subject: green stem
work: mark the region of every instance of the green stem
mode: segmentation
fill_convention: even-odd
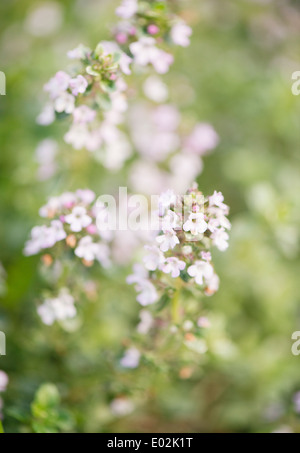
[[[178,290],[176,290],[173,297],[171,304],[172,320],[174,324],[178,324],[179,320],[179,297],[180,291]]]
[[[3,434],[4,432],[3,426],[1,420],[0,421],[0,434]]]

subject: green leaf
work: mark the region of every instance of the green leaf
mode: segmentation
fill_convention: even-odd
[[[155,306],[156,310],[157,311],[161,311],[163,309],[170,303],[171,299],[170,295],[167,293],[160,298],[160,299]]]

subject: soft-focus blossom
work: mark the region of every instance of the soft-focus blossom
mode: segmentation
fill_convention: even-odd
[[[43,323],[47,325],[53,325],[55,321],[62,321],[76,317],[77,312],[76,308],[74,304],[75,300],[66,288],[60,290],[58,297],[54,298],[49,298],[44,301],[42,305],[39,306],[37,310],[40,317]]]
[[[63,17],[63,12],[61,4],[57,2],[53,1],[46,1],[41,4],[37,4],[34,9],[30,11],[25,21],[25,28],[32,36],[37,37],[41,37],[48,36],[58,31],[62,25]]]
[[[70,225],[71,230],[75,232],[79,232],[84,228],[91,224],[92,220],[90,216],[87,215],[87,210],[83,207],[78,206],[73,209],[72,213],[68,215],[65,217],[65,221]]]
[[[112,414],[118,417],[122,417],[128,415],[133,412],[134,408],[133,404],[129,399],[121,397],[117,397],[119,398],[115,398],[110,404],[110,407]]]
[[[203,285],[205,278],[205,280],[209,280],[213,275],[213,267],[208,263],[207,262],[198,260],[191,266],[187,269],[187,271],[190,276],[195,278],[195,282],[200,285]]]
[[[192,235],[196,235],[204,233],[207,230],[208,226],[204,219],[204,214],[202,213],[190,213],[188,220],[184,223],[183,228],[186,232],[190,232]]]
[[[148,99],[149,99],[157,103],[162,103],[166,101],[168,99],[169,95],[168,88],[166,84],[158,77],[154,75],[147,78],[143,86],[143,88],[144,92]]]
[[[129,19],[137,13],[138,9],[138,0],[123,0],[121,5],[116,9],[116,14],[123,19]]]
[[[197,322],[198,327],[203,328],[207,328],[211,327],[211,324],[209,320],[205,317],[200,317]]]
[[[212,150],[217,146],[219,142],[219,138],[216,132],[213,127],[209,124],[203,123],[199,123],[194,129],[190,135],[185,139],[184,147],[187,152],[191,152],[197,154],[201,156]]]
[[[50,93],[49,94],[51,99],[55,99],[61,95],[68,89],[71,78],[67,73],[63,71],[60,71],[56,73],[56,74],[44,87],[45,91]]]
[[[4,372],[5,371],[0,370],[0,392],[5,392],[7,388],[9,381],[8,375]]]
[[[71,59],[79,59],[77,60],[83,59],[90,55],[92,51],[91,50],[91,49],[87,47],[82,44],[81,44],[74,49],[69,51],[68,50],[67,57]]]
[[[74,78],[69,81],[69,86],[74,96],[78,96],[78,94],[84,94],[88,86],[88,82],[87,81],[82,75],[78,75],[78,76]]]
[[[120,361],[121,366],[125,368],[135,368],[139,365],[140,359],[141,354],[140,354],[139,350],[133,347],[126,350],[124,355]]]
[[[192,30],[190,27],[183,23],[177,23],[172,27],[171,32],[171,38],[174,43],[183,47],[188,47],[190,44],[190,38],[192,34]]]
[[[156,238],[156,240],[160,246],[160,250],[163,252],[167,252],[168,250],[173,249],[178,243],[179,245],[179,240],[174,230],[170,230],[172,231],[166,231],[161,235]]]
[[[228,248],[228,244],[229,236],[227,232],[226,232],[224,228],[219,228],[221,229],[216,229],[212,234],[211,236],[213,243],[220,251],[224,251]]]
[[[155,246],[146,246],[145,249],[146,249],[148,253],[147,254],[144,258],[144,263],[147,270],[152,271],[157,270],[155,269],[160,269],[165,260],[163,254],[159,248]]]
[[[56,112],[60,113],[64,112],[68,114],[70,114],[74,112],[75,108],[75,100],[74,96],[66,92],[64,92],[56,98],[54,103],[54,107],[56,111]]]
[[[158,298],[158,295],[155,286],[150,282],[146,280],[142,281],[140,281],[136,286],[135,288],[138,293],[137,300],[142,306],[147,306],[157,302]]]
[[[138,325],[137,324],[137,329],[138,333],[145,335],[147,334],[153,325],[154,321],[152,314],[151,314],[148,310],[145,309],[141,310],[139,315],[140,317],[140,321]]]
[[[96,112],[89,107],[85,105],[83,105],[76,108],[73,113],[74,122],[77,123],[81,123],[83,124],[93,122],[96,117]]]
[[[35,152],[36,160],[39,165],[37,176],[40,181],[46,180],[52,177],[55,173],[57,169],[57,165],[55,161],[56,156],[58,151],[58,145],[56,141],[52,139],[46,139],[40,142]]]
[[[165,262],[162,266],[162,268],[163,272],[168,274],[170,273],[173,278],[175,278],[179,277],[181,271],[186,267],[186,263],[183,261],[175,257],[169,257],[171,258],[167,258]]]
[[[148,64],[152,64],[155,70],[160,74],[164,74],[168,71],[171,64],[173,63],[174,59],[172,55],[156,47],[156,40],[151,37],[143,37],[139,39],[141,40],[135,42],[130,45],[130,50],[134,57],[134,62],[138,65],[143,66],[147,66]]]

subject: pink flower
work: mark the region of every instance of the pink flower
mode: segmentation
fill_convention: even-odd
[[[190,27],[183,23],[177,23],[172,27],[171,32],[171,38],[174,43],[183,47],[188,47],[190,44],[190,38],[192,34],[192,30]]]
[[[169,231],[166,231],[164,234],[157,237],[156,240],[160,246],[161,251],[166,252],[169,250],[174,248],[180,242],[176,234],[173,230]]]
[[[171,258],[167,258],[165,264],[162,265],[162,269],[164,273],[170,273],[173,278],[175,278],[179,277],[181,271],[186,267],[186,263],[183,261],[175,257],[169,257]]]
[[[78,96],[79,93],[84,94],[88,86],[88,82],[87,81],[82,75],[78,75],[77,77],[70,80],[69,85],[70,88],[74,96]]]
[[[73,114],[74,122],[83,124],[93,122],[96,116],[96,111],[85,105],[82,105],[74,110]]]
[[[65,92],[58,96],[55,100],[54,107],[57,112],[60,113],[64,112],[69,114],[73,113],[73,112],[75,108],[75,100],[74,96],[66,92]]]
[[[216,132],[213,127],[209,124],[203,123],[199,123],[194,129],[190,135],[185,141],[185,150],[199,155],[201,156],[208,152],[213,150],[217,146],[219,142],[219,138]]]
[[[9,382],[9,380],[8,376],[4,371],[0,370],[0,392],[2,392],[6,391],[7,386]]]
[[[137,0],[123,0],[121,5],[116,9],[116,15],[124,19],[129,19],[133,16],[135,15],[138,10],[138,4]]]
[[[153,271],[157,269],[160,269],[162,264],[163,264],[165,259],[163,254],[159,248],[155,246],[145,246],[145,248],[148,252],[144,259],[143,259],[146,269],[150,271]]]
[[[159,29],[157,25],[153,24],[152,24],[148,26],[147,29],[147,30],[150,35],[156,35],[159,31]]]
[[[60,71],[56,73],[56,75],[44,86],[44,90],[49,93],[51,99],[55,99],[68,89],[70,80],[70,76],[66,73],[64,71]]]
[[[76,192],[76,196],[84,203],[88,205],[89,204],[93,203],[93,200],[94,202],[96,196],[94,192],[92,190],[88,189],[78,189]]]

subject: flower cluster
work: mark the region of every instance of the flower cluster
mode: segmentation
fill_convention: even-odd
[[[119,170],[131,154],[131,148],[128,140],[118,126],[124,121],[124,114],[127,109],[127,85],[124,80],[124,76],[129,76],[132,71],[131,66],[147,66],[151,64],[159,74],[166,73],[173,60],[173,56],[156,45],[165,40],[184,47],[188,45],[191,29],[175,16],[168,12],[167,4],[162,6],[162,2],[139,2],[135,0],[124,0],[122,4],[117,10],[117,15],[123,19],[116,27],[114,31],[114,41],[101,41],[94,50],[82,45],[67,53],[69,58],[80,62],[70,74],[64,71],[59,71],[44,87],[49,96],[49,101],[37,119],[38,123],[42,125],[49,125],[57,118],[72,116],[72,123],[70,129],[65,135],[65,141],[75,149],[80,149],[84,148],[96,154],[97,159],[101,161],[105,167],[111,170]]]
[[[0,370],[0,393],[2,393],[6,391],[9,381],[8,375],[4,372],[5,371]],[[2,420],[3,416],[2,412],[4,403],[3,402],[2,398],[0,396],[0,417]]]
[[[38,313],[43,323],[49,326],[54,324],[55,321],[63,321],[74,318],[76,316],[77,312],[74,302],[75,302],[73,297],[70,293],[68,289],[62,288],[56,298],[48,298],[44,300],[43,304],[38,307]]]
[[[104,268],[110,265],[110,250],[108,244],[111,239],[110,232],[105,231],[99,232],[96,225],[96,220],[99,210],[105,208],[94,204],[95,194],[91,190],[85,189],[74,192],[68,192],[64,193],[60,196],[50,198],[47,204],[40,209],[40,216],[48,220],[48,225],[35,226],[31,232],[31,237],[25,246],[24,254],[28,256],[44,252],[47,262],[51,263],[58,247],[59,257],[63,251],[74,250],[74,254],[87,266],[93,265],[94,261],[98,261]]]
[[[177,192],[185,192],[195,179],[202,172],[203,164],[202,157],[212,151],[219,144],[219,138],[213,127],[206,123],[197,123],[192,130],[184,130],[180,113],[176,107],[170,104],[163,104],[151,107],[145,103],[140,103],[130,109],[129,120],[130,135],[134,146],[139,155],[131,167],[130,182],[133,190],[149,194],[160,192],[171,188]]]
[[[167,1],[163,3],[161,1],[141,2],[137,0],[123,0],[121,6],[117,8],[116,13],[122,20],[117,25],[114,30],[114,36],[116,41],[132,56],[134,64],[143,67],[151,65],[157,73],[163,74],[169,71],[169,67],[174,61],[173,56],[160,45],[165,42],[184,47],[188,47],[190,43],[190,39],[192,32],[191,28],[185,24],[183,20],[171,12]]]
[[[214,246],[223,251],[227,250],[229,237],[227,231],[231,226],[227,216],[229,212],[228,206],[224,204],[224,197],[219,191],[206,198],[199,190],[195,184],[184,196],[176,196],[173,191],[166,192],[161,195],[159,203],[159,217],[161,228],[154,245],[145,245],[146,253],[142,265],[136,265],[134,273],[127,280],[129,284],[134,284],[138,293],[137,300],[141,305],[145,306],[153,304],[159,300],[161,293],[172,292],[180,285],[188,288],[195,285],[202,289],[206,295],[213,295],[219,288],[219,279],[214,270],[210,249]]]

